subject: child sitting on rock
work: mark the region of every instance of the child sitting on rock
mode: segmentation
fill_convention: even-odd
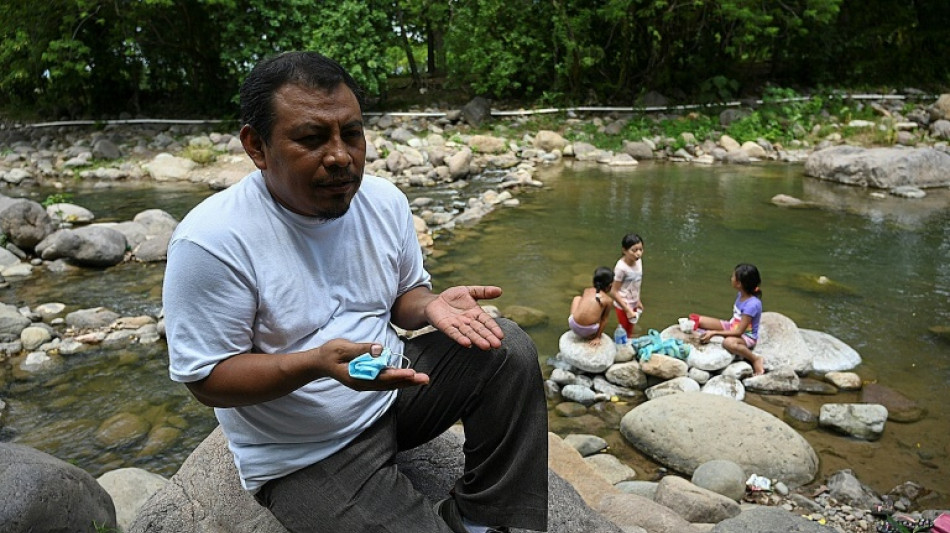
[[[722,347],[732,354],[740,356],[751,364],[755,375],[764,374],[763,358],[751,352],[757,343],[759,326],[762,314],[762,305],[761,276],[754,265],[744,263],[736,266],[731,277],[731,284],[738,292],[733,308],[732,318],[728,321],[690,313],[689,317],[699,329],[701,343],[708,343],[713,336],[720,335],[726,338],[722,341]]]
[[[595,270],[593,278],[593,286],[585,289],[582,294],[573,298],[568,322],[571,330],[582,339],[589,340],[590,346],[599,346],[613,300],[608,293],[613,280],[613,272],[610,268],[601,266]]]

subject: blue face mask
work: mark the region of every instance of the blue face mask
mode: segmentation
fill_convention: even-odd
[[[350,361],[348,367],[350,376],[357,379],[368,380],[372,380],[376,379],[380,372],[387,368],[408,368],[410,362],[408,358],[401,354],[392,353],[388,348],[384,348],[382,352],[378,357],[374,357],[369,353],[364,353]]]

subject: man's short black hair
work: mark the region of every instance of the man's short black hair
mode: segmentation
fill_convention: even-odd
[[[273,108],[273,95],[283,86],[290,83],[326,90],[333,90],[342,83],[352,90],[362,110],[364,99],[364,91],[339,63],[316,52],[308,51],[284,52],[264,60],[254,67],[242,85],[240,91],[241,122],[250,125],[266,144],[270,139],[274,121],[276,117]]]

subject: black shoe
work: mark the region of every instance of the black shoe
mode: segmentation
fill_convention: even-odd
[[[464,524],[461,515],[453,498],[449,497],[435,504],[435,510],[440,517],[444,520],[451,530],[455,533],[469,533]],[[496,528],[489,528],[487,533],[511,533],[508,527],[498,527]]]

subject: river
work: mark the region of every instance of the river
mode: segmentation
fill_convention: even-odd
[[[863,377],[903,392],[929,411],[924,419],[911,425],[889,422],[879,442],[856,441],[821,430],[803,432],[822,460],[819,481],[840,468],[852,468],[860,479],[880,492],[911,479],[938,493],[926,506],[950,506],[947,460],[950,449],[946,391],[950,383],[950,343],[945,332],[950,320],[950,190],[933,190],[922,200],[876,197],[867,190],[804,179],[801,165],[769,164],[737,167],[643,164],[634,169],[613,171],[590,164],[550,168],[540,174],[546,188],[520,195],[521,207],[497,210],[475,226],[436,236],[437,253],[426,260],[438,289],[457,284],[497,284],[506,290],[495,306],[526,305],[548,314],[548,324],[529,328],[543,360],[557,353],[557,339],[565,330],[570,299],[589,283],[594,267],[616,263],[623,233],[637,232],[645,239],[643,298],[646,308],[638,330],[665,328],[690,312],[726,316],[735,297],[728,280],[735,263],[754,262],[762,273],[765,310],[785,314],[803,328],[824,331],[851,345],[865,360],[856,371]],[[28,444],[83,467],[95,475],[120,467],[137,466],[169,477],[215,424],[212,412],[168,380],[166,347],[162,343],[117,350],[96,350],[64,359],[54,372],[30,376],[7,370],[0,374],[0,398],[8,404],[0,439]],[[14,280],[0,294],[5,303],[34,306],[51,300],[66,303],[70,310],[104,305],[124,315],[159,314],[163,264],[124,264],[117,267],[56,274],[41,268],[27,280]],[[164,185],[144,189],[133,187],[73,191],[73,202],[91,209],[102,220],[127,220],[142,209],[162,208],[179,218],[210,192],[187,185]],[[96,429],[103,420],[120,412],[136,413],[155,427],[173,428],[174,442],[157,452],[142,453],[142,444],[108,451],[96,443]],[[603,435],[611,445],[610,451],[633,465],[642,480],[656,476],[659,468],[623,441],[614,424],[627,406],[611,405],[579,420],[550,416],[552,430],[561,434],[584,431]],[[826,396],[767,397],[749,393],[746,401],[777,415],[790,400],[817,413],[821,402],[858,401],[855,393]],[[769,202],[780,193],[822,205],[811,209],[781,208]],[[832,290],[815,282],[821,275],[833,280]],[[39,202],[48,192],[30,191]],[[430,193],[414,189],[410,197]]]

